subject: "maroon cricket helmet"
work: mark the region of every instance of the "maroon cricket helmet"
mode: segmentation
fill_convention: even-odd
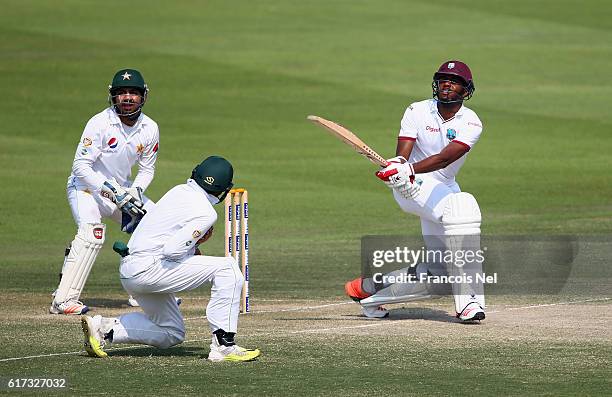
[[[441,79],[444,75],[450,75],[459,77],[463,81],[467,94],[463,100],[469,100],[473,94],[475,87],[471,71],[466,63],[456,60],[451,60],[443,63],[434,74],[432,86],[433,88],[433,95],[436,99],[438,90],[436,81]]]

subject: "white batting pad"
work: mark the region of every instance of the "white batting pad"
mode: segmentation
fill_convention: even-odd
[[[460,313],[470,302],[478,302],[483,309],[485,305],[483,283],[478,281],[477,275],[482,275],[482,262],[476,254],[480,249],[480,235],[481,213],[476,199],[469,193],[461,192],[450,195],[442,217],[442,222],[444,229],[446,249],[452,253],[453,260],[447,263],[448,274],[457,278],[464,278],[466,282],[454,282],[452,286],[455,299],[456,312]],[[469,259],[466,255],[470,255]]]
[[[71,248],[69,253],[65,260],[62,277],[55,298],[55,302],[60,303],[71,300],[78,300],[94,262],[105,240],[105,224],[98,223],[92,224],[81,224],[75,238],[71,244]]]

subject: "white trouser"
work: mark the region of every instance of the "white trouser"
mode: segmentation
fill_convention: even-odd
[[[439,181],[431,177],[425,176],[420,176],[423,181],[420,192],[415,199],[407,199],[403,197],[394,189],[393,194],[396,201],[403,211],[409,213],[419,216],[421,218],[422,230],[422,235],[444,235],[443,230],[440,234],[441,222],[442,217],[448,199],[451,194],[461,192],[459,185],[455,182],[448,184]]]
[[[461,192],[459,185],[455,182],[447,184],[425,175],[421,176],[423,181],[419,195],[414,199],[407,199],[401,196],[397,191],[393,190],[393,194],[396,201],[403,211],[409,213],[419,216],[421,220],[422,235],[427,249],[434,250],[444,247],[448,244],[448,237],[445,237],[446,232],[442,220],[445,209],[449,203],[450,198],[453,194]],[[378,294],[381,301],[388,299],[389,291],[385,291],[389,286],[371,297],[374,305],[378,300]],[[460,293],[454,294],[457,311],[462,310],[457,308],[462,307],[467,297]],[[478,297],[484,308],[484,295],[479,295]],[[402,269],[400,273],[405,273],[408,269]]]
[[[403,211],[409,213],[419,216],[421,221],[421,227],[426,247],[429,249],[439,248],[444,246],[444,228],[442,224],[442,216],[450,195],[461,192],[459,185],[455,182],[448,184],[439,181],[431,177],[424,176],[419,195],[414,199],[407,199],[401,196],[397,191],[393,190],[393,194],[396,201]]]
[[[126,291],[136,298],[145,313],[131,313],[120,316],[117,323],[113,327],[113,343],[140,343],[165,348],[181,343],[185,336],[185,328],[182,316],[175,299],[175,293],[194,289],[209,281],[212,282],[211,298],[205,311],[212,331],[222,329],[227,332],[237,332],[237,327],[242,287],[244,280],[234,257],[193,256],[181,262],[174,262],[147,257],[126,256],[122,261],[121,270],[121,281]],[[148,270],[132,275],[132,269],[139,267]]]

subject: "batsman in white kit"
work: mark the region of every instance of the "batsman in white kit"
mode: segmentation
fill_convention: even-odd
[[[115,74],[109,88],[109,107],[92,117],[85,127],[73,161],[72,171],[67,184],[67,194],[73,217],[77,225],[77,234],[66,251],[59,282],[49,311],[53,314],[83,314],[90,310],[79,299],[96,258],[105,241],[106,225],[101,222],[102,218],[109,218],[121,225],[122,231],[131,233],[148,208],[154,204],[142,195],[153,179],[159,143],[159,131],[157,123],[142,112],[148,93],[148,87],[139,71],[132,69],[122,69]],[[132,166],[138,164],[138,172],[134,180],[130,180]]]
[[[244,278],[235,259],[231,256],[217,257],[200,255],[199,246],[210,237],[217,215],[213,206],[223,201],[232,187],[233,169],[230,163],[222,157],[212,156],[206,159],[193,170],[191,178],[167,192],[142,219],[124,249],[116,249],[121,255],[120,276],[123,287],[138,300],[143,311],[125,314],[117,318],[82,316],[82,327],[85,337],[85,349],[90,356],[101,357],[108,356],[104,349],[108,344],[135,343],[144,344],[160,348],[166,348],[182,343],[185,338],[185,325],[175,297],[175,293],[195,289],[207,282],[212,282],[211,297],[205,312],[213,335],[208,359],[212,361],[251,361],[261,354],[258,349],[250,350],[238,346],[235,341]]]
[[[440,245],[452,253],[479,248],[480,238],[481,213],[477,202],[473,195],[461,191],[455,177],[465,161],[469,150],[477,143],[482,131],[482,124],[475,112],[462,104],[471,97],[475,89],[471,71],[465,63],[454,60],[444,62],[434,74],[432,84],[433,98],[411,104],[406,110],[401,121],[396,152],[397,157],[387,160],[390,164],[376,174],[392,189],[394,198],[403,211],[419,216],[421,220],[421,231],[428,249],[440,249]],[[404,273],[410,277],[426,274],[458,276],[470,272],[472,282],[452,283],[452,292],[454,296],[456,316],[462,321],[469,322],[485,319],[485,301],[482,283],[477,283],[476,273],[482,272],[482,263],[472,263],[469,269],[463,269],[455,263],[445,263],[440,270],[440,264],[420,263],[415,267],[401,269],[394,272],[396,277]],[[364,316],[377,318],[386,317],[389,312],[380,305],[405,302],[430,297],[435,294],[426,283],[387,283],[377,287],[374,279],[361,277],[346,283],[345,290],[348,296],[360,303]]]

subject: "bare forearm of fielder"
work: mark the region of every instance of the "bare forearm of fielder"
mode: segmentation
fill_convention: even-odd
[[[470,150],[466,145],[454,142],[450,142],[440,153],[431,156],[413,164],[415,174],[429,173],[444,168],[460,158]],[[397,142],[396,155],[401,156],[408,159],[415,143],[411,140],[401,140]]]

